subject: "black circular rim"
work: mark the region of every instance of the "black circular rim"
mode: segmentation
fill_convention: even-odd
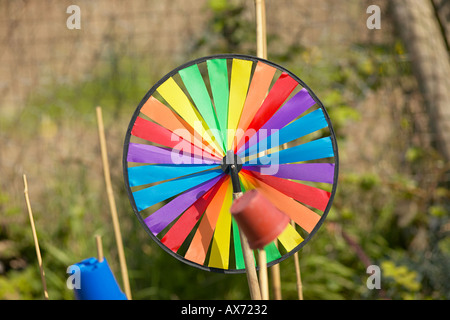
[[[234,58],[256,62],[260,61],[286,73],[299,83],[302,87],[306,89],[311,96],[324,113],[327,122],[334,153],[335,164],[334,177],[331,194],[327,206],[320,219],[311,232],[299,245],[289,252],[283,255],[279,258],[268,263],[268,267],[275,265],[287,259],[304,247],[316,233],[322,225],[326,218],[331,208],[337,190],[337,186],[339,169],[339,160],[338,147],[335,133],[328,113],[321,101],[307,84],[303,82],[300,78],[285,68],[271,61],[250,55],[238,54],[218,54],[198,58],[183,64],[174,69],[158,80],[139,103],[131,119],[125,136],[122,161],[125,186],[129,200],[135,214],[149,236],[165,251],[178,260],[188,265],[207,271],[228,274],[241,274],[247,271],[244,269],[220,269],[198,264],[187,259],[166,247],[151,231],[145,223],[144,220],[137,209],[131,189],[129,185],[127,157],[131,134],[132,129],[141,109],[148,99],[150,98],[160,85],[183,69],[195,65],[214,59],[232,59]]]

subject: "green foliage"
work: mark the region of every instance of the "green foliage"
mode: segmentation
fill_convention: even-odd
[[[42,287],[39,274],[39,271],[36,266],[37,271],[35,272],[32,267],[29,267],[24,270],[17,271],[15,270],[8,272],[8,277],[3,276],[5,275],[0,275],[0,298],[10,300],[15,300],[19,299],[26,300],[43,298],[43,294]]]
[[[389,296],[395,299],[395,298],[404,299],[404,300],[417,298],[416,294],[420,291],[421,285],[418,280],[418,276],[417,272],[410,270],[405,266],[397,266],[391,261],[383,261],[381,265],[383,275],[385,279],[384,284],[390,287],[390,289]]]
[[[93,70],[91,76],[70,86],[64,83],[56,83],[34,94],[29,98],[30,112],[25,114],[27,121],[33,120],[40,123],[40,126],[46,130],[54,130],[53,126],[60,124],[63,119],[81,119],[87,123],[92,124],[96,122],[92,116],[96,106],[101,106],[104,111],[104,116],[109,121],[109,116],[117,118],[124,107],[137,106],[140,97],[144,95],[149,89],[148,84],[151,83],[152,77],[145,68],[139,68],[132,57],[120,56],[118,52],[114,50],[104,59],[108,62]]]
[[[192,47],[189,51],[197,56],[199,55],[208,55],[222,53],[234,53],[245,52],[254,54],[256,52],[254,44],[256,40],[254,29],[254,22],[246,18],[244,14],[245,7],[242,1],[224,0],[210,0],[207,5],[206,10],[212,13],[212,17],[209,21],[204,33],[199,38],[195,40]]]

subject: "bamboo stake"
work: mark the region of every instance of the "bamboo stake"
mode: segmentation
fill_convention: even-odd
[[[104,258],[102,242],[101,236],[100,235],[96,235],[96,242],[97,252],[98,262],[103,262]]]
[[[282,300],[281,285],[280,269],[280,265],[279,264],[275,264],[270,268],[272,283],[273,299],[276,300]],[[278,248],[278,242],[279,241],[275,240],[275,244]]]
[[[33,215],[29,198],[28,189],[27,179],[25,174],[23,174],[24,188],[24,193],[27,207],[31,226],[34,243],[39,267],[42,284],[43,285],[44,297],[47,301],[49,299],[44,270],[43,265],[40,249],[38,241],[36,229],[35,227]]]
[[[261,299],[264,300],[269,300],[269,291],[268,280],[267,265],[267,261],[266,252],[263,247],[263,249],[259,250],[258,258],[259,270],[259,274],[261,293]]]
[[[265,2],[264,0],[255,0],[256,17],[257,49],[257,56],[263,59],[267,59],[267,46],[266,25]],[[261,249],[259,253],[259,265],[260,271],[259,273],[262,299],[267,300],[269,299],[268,279],[267,268],[267,261],[265,249]],[[281,299],[280,274],[278,265],[272,267],[271,272],[274,284],[274,295],[275,299]]]
[[[263,36],[262,36],[264,40],[262,44],[263,44],[263,55],[262,55],[264,59],[267,59],[267,54],[268,56],[267,49],[267,42],[266,23],[266,11],[265,0],[262,0],[261,10],[262,20],[262,30]]]
[[[112,219],[116,243],[118,250],[119,259],[124,289],[126,295],[129,301],[132,299],[125,256],[124,251],[122,238],[120,230],[118,217],[117,210],[114,198],[111,180],[108,160],[106,143],[103,120],[102,115],[102,109],[98,106],[96,109],[98,123],[98,127],[101,150],[102,159],[106,186],[109,204],[111,212]]]
[[[265,0],[255,0],[256,12],[257,37],[257,56],[264,59],[267,59],[267,46],[266,25],[265,4]]]
[[[248,241],[241,229],[239,232],[243,254],[244,261],[250,294],[252,300],[261,300],[261,293],[259,285],[258,280],[256,269],[254,263],[253,253],[249,246]],[[234,200],[242,196],[242,192],[233,193],[233,198]]]
[[[254,265],[253,253],[249,246],[248,241],[246,237],[240,229],[240,235],[241,243],[246,271],[250,294],[252,300],[261,300],[261,294],[260,287],[258,281],[256,269]]]
[[[301,273],[300,271],[299,256],[297,251],[293,256],[294,257],[294,261],[296,274],[296,278],[297,288],[299,300],[303,300],[303,293],[302,286]],[[295,222],[291,220],[291,224],[295,227]]]

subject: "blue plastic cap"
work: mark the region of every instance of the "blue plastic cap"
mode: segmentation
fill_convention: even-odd
[[[78,300],[127,300],[126,295],[121,290],[105,258],[101,263],[95,258],[89,258],[73,265],[78,267],[80,271],[76,270],[75,272],[80,272],[80,285],[78,289],[75,286],[74,290],[75,298]]]

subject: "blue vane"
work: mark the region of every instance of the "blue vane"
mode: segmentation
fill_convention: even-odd
[[[133,167],[128,167],[128,176],[130,188],[131,187],[139,186],[152,183],[181,177],[197,173],[211,169],[217,167],[217,164],[209,165],[172,165],[169,164],[165,165],[148,165]]]
[[[334,157],[333,145],[330,137],[324,138],[312,141],[311,142],[270,154],[259,158],[248,160],[244,163],[244,166],[249,165],[272,165],[292,163],[321,159],[330,157]]]
[[[133,192],[135,203],[139,212],[150,207],[158,203],[185,191],[217,177],[225,172],[220,169],[200,173],[162,183],[148,188]]]
[[[266,138],[264,138],[257,143],[248,148],[247,150],[239,154],[241,158],[271,149],[272,148],[279,146],[324,128],[328,126],[328,124],[323,113],[322,109],[318,109],[302,117],[281,129],[276,133]],[[271,132],[267,133],[271,135]]]

